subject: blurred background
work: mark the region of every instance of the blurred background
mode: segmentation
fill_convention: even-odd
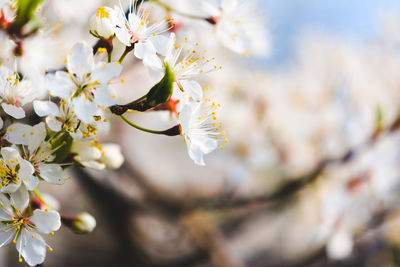
[[[299,266],[400,266],[400,2],[393,0],[267,0],[254,2],[265,16],[262,31],[269,43],[269,55],[262,57],[237,55],[216,43],[213,26],[203,21],[195,21],[179,16],[174,18],[185,26],[177,30],[177,35],[186,36],[204,46],[224,69],[202,77],[201,84],[210,88],[206,95],[222,104],[220,118],[229,141],[225,149],[206,156],[206,167],[198,167],[189,159],[183,139],[149,135],[135,130],[114,117],[112,131],[101,140],[120,144],[126,160],[120,170],[104,172],[81,169],[70,169],[72,178],[63,187],[42,185],[42,189],[59,199],[61,213],[68,216],[87,210],[97,218],[97,227],[92,234],[77,236],[65,227],[47,241],[55,248],[47,257],[44,266],[222,266],[226,267]],[[93,45],[97,40],[88,34],[88,20],[100,5],[112,5],[119,1],[79,0],[48,0],[42,12],[47,21],[50,33],[39,37],[26,47],[26,62],[34,60],[45,66],[61,67],[66,54],[75,42],[83,39]],[[155,82],[143,64],[131,56],[126,61],[122,75],[125,82],[115,84],[123,103],[140,96],[150,88]],[[169,114],[160,112],[130,115],[130,119],[148,128],[163,129],[172,124]],[[0,249],[0,266],[19,266],[14,248]],[[166,1],[178,6],[186,0]],[[48,40],[43,47],[36,44]]]

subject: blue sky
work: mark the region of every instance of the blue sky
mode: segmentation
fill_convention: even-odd
[[[400,21],[400,0],[266,0],[262,1],[257,2],[262,5],[270,21],[273,40],[273,45],[274,49],[272,57],[267,60],[263,60],[262,65],[275,66],[283,64],[289,60],[292,55],[294,42],[302,32],[309,31],[314,31],[341,36],[348,41],[362,41],[367,39],[373,35],[376,29],[376,21],[381,14],[386,11],[399,15]]]

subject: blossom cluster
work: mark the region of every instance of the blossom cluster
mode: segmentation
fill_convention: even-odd
[[[221,70],[214,57],[209,57],[199,42],[191,42],[189,38],[176,33],[179,26],[171,16],[183,16],[181,12],[163,2],[151,1],[160,8],[168,11],[162,15],[153,15],[153,8],[142,1],[130,1],[126,12],[122,5],[113,7],[101,6],[89,19],[90,34],[98,41],[94,47],[84,41],[77,41],[64,56],[63,67],[43,66],[43,59],[34,67],[27,67],[24,59],[33,45],[31,40],[43,41],[46,22],[45,17],[39,22],[41,8],[46,9],[46,1],[37,0],[0,1],[0,36],[6,48],[1,56],[0,77],[1,132],[0,175],[0,248],[14,242],[19,255],[19,260],[33,266],[43,263],[47,250],[53,250],[40,234],[52,235],[64,224],[77,233],[90,232],[96,224],[94,218],[86,213],[71,218],[62,216],[38,188],[40,182],[61,185],[69,180],[68,167],[75,166],[102,170],[119,168],[124,162],[120,145],[100,142],[102,136],[113,132],[111,120],[119,117],[134,128],[150,133],[171,136],[182,135],[190,158],[198,165],[205,165],[204,155],[224,146],[228,142],[221,123],[217,118],[221,105],[210,99],[206,94],[208,87],[200,84],[203,75]],[[247,54],[252,50],[259,54],[260,49],[251,38],[258,25],[246,1],[233,0],[204,6],[209,13],[195,18],[215,26],[216,35],[223,45],[240,54]],[[145,66],[156,82],[149,92],[138,99],[121,104],[122,97],[118,95],[115,85],[123,82],[121,75],[126,69],[123,61],[131,55]],[[168,111],[173,124],[171,128],[162,131],[143,128],[130,121],[125,115],[130,112],[155,112]],[[37,64],[34,59],[29,65]]]

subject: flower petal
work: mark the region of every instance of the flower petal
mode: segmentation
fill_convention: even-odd
[[[46,211],[38,209],[34,210],[34,214],[30,219],[36,226],[38,231],[45,234],[49,234],[51,232],[59,230],[59,229],[61,225],[61,221],[59,213],[55,211]]]
[[[31,191],[36,188],[39,182],[38,178],[34,176],[33,177],[34,169],[34,168],[31,163],[26,160],[22,159],[20,162],[20,168],[18,172],[18,177],[20,177],[25,185],[27,189],[27,190]]]
[[[96,90],[93,91],[93,93],[95,97],[95,101],[97,105],[102,106],[108,107],[113,105],[117,104],[117,99],[116,92],[110,87],[103,86],[99,86]]]
[[[6,227],[0,227],[0,247],[2,247],[10,243],[13,238],[16,232],[11,229]]]
[[[191,80],[181,80],[179,81],[183,88],[186,93],[196,101],[201,99],[203,95],[203,93],[202,88],[198,82]]]
[[[96,114],[97,109],[97,105],[93,102],[88,99],[82,94],[81,96],[75,97],[72,101],[73,109],[79,119],[88,124],[93,122],[94,120],[93,116]]]
[[[21,232],[21,234],[17,241],[16,247],[19,253],[30,266],[34,266],[43,263],[46,255],[46,244],[42,237],[38,234],[31,232],[24,228]]]
[[[93,49],[86,42],[82,41],[75,44],[72,48],[71,52],[67,58],[67,67],[68,71],[75,75],[81,80],[85,74],[91,73],[94,66]]]
[[[16,119],[21,119],[25,117],[25,112],[22,107],[18,107],[14,105],[2,103],[1,105],[4,111],[9,115],[15,118]]]
[[[28,148],[31,153],[34,153],[37,148],[43,143],[45,138],[46,138],[46,128],[44,123],[43,122],[39,122],[41,123],[34,125],[29,132],[29,139]]]
[[[104,63],[104,62],[96,65],[96,66],[92,72],[92,76],[91,76],[93,81],[97,81],[102,84],[107,85],[110,80],[119,76],[123,68],[121,64],[113,63]]]
[[[56,116],[60,116],[60,113],[57,105],[54,103],[50,101],[44,101],[35,100],[33,103],[34,110],[38,116],[42,117],[50,115]]]
[[[15,207],[21,211],[25,210],[29,203],[29,195],[27,189],[26,190],[25,186],[20,186],[18,190],[13,193],[10,194],[11,203],[15,205]]]
[[[19,123],[14,123],[7,128],[7,132],[5,136],[5,139],[11,143],[15,144],[28,145],[29,141],[29,133],[32,127],[28,125]]]
[[[47,89],[51,94],[51,95],[66,99],[71,95],[71,90],[74,91],[76,90],[76,86],[66,72],[62,71],[58,71],[54,74],[50,74],[46,75],[44,85],[46,90]]]
[[[1,150],[3,161],[7,166],[11,168],[17,166],[20,160],[20,155],[18,151],[15,147],[2,147]]]
[[[65,181],[64,174],[62,169],[59,165],[55,164],[45,164],[47,165],[40,166],[39,169],[40,176],[46,181],[52,184],[63,184]]]

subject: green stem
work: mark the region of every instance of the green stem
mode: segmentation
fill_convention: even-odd
[[[159,0],[150,0],[150,1],[155,3],[159,5],[164,8],[167,12],[172,12],[185,17],[193,19],[205,20],[206,18],[199,16],[188,14],[175,9],[162,2]]]
[[[40,192],[36,187],[33,191],[34,193],[38,198],[41,202],[51,209],[54,209],[52,206],[45,202],[43,198],[41,193]]]
[[[123,54],[121,56],[118,61],[120,63],[122,63],[124,59],[129,52],[128,50],[125,50]]]
[[[137,125],[133,123],[129,120],[123,115],[119,116],[128,124],[133,127],[139,130],[150,133],[155,134],[159,134],[163,135],[165,131],[157,131],[144,128]]]
[[[112,51],[108,52],[108,63],[110,63],[112,59],[111,56],[112,58]]]

